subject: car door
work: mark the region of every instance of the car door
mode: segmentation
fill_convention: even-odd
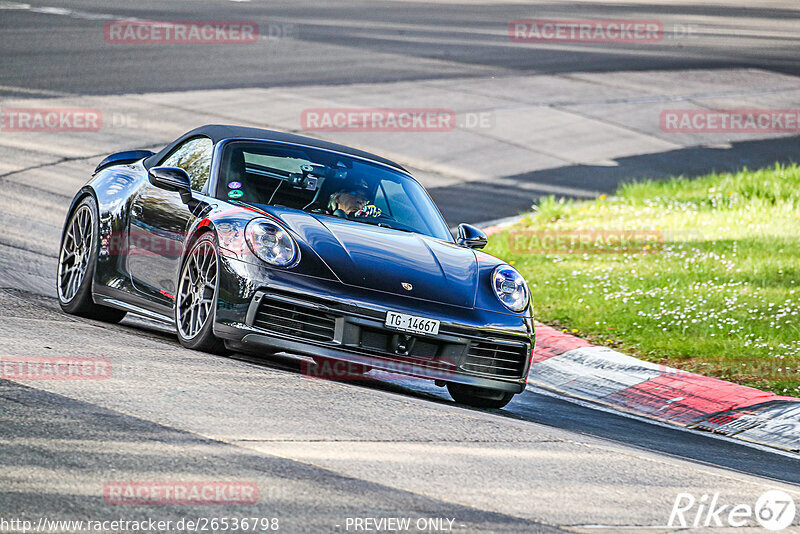
[[[129,228],[128,268],[134,287],[150,300],[164,305],[173,306],[176,282],[185,243],[186,232],[195,218],[177,192],[164,190],[154,186],[148,181],[132,201]],[[185,170],[189,176],[194,194],[201,192],[209,178],[213,145],[208,137],[195,137],[185,141],[164,158],[158,165],[163,166],[179,167]]]

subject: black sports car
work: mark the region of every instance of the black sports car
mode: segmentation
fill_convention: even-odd
[[[321,362],[344,361],[363,372],[378,369],[432,379],[449,390],[455,401],[475,406],[499,408],[524,389],[532,353],[534,330],[528,287],[519,272],[496,258],[476,250],[484,247],[488,239],[478,228],[460,224],[455,240],[425,189],[400,165],[359,150],[296,135],[258,129],[217,125],[195,128],[156,154],[148,151],[121,152],[106,157],[71,203],[62,236],[57,283],[61,307],[68,313],[118,322],[128,311],[173,324],[181,343],[188,348],[219,353],[229,349],[264,354],[284,352],[310,356]]]

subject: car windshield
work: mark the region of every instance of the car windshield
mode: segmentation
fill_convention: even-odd
[[[319,149],[258,142],[228,142],[223,150],[217,197],[257,205],[275,206],[301,210],[319,215],[337,217],[357,222],[423,234],[443,240],[452,241],[448,228],[426,191],[414,180],[402,173],[378,164]]]

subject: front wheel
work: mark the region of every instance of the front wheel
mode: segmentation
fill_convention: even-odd
[[[201,236],[193,245],[184,262],[179,280],[176,298],[175,319],[179,341],[185,348],[219,354],[225,352],[224,342],[213,335],[219,276],[219,266],[216,242],[211,232]]]
[[[479,408],[498,409],[503,408],[511,401],[515,394],[513,393],[468,385],[453,383],[447,383],[447,389],[451,396],[457,403]]]
[[[81,200],[71,214],[63,234],[59,256],[57,279],[57,292],[60,306],[65,313],[113,323],[121,321],[127,312],[95,304],[92,298],[92,284],[97,262],[99,226],[97,205],[93,196],[89,195]]]

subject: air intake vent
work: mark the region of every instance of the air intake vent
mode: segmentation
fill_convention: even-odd
[[[335,323],[337,315],[320,311],[312,306],[308,306],[297,303],[291,303],[265,295],[262,299],[255,317],[254,326],[267,331],[291,336],[311,341],[334,341]]]
[[[507,378],[518,378],[522,376],[526,361],[529,356],[527,345],[516,345],[490,342],[486,341],[472,341],[467,356],[461,366],[463,370],[484,375]]]

